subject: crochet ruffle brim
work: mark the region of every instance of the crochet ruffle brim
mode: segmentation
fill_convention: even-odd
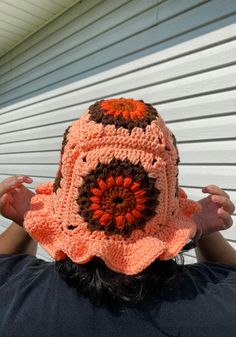
[[[128,238],[124,238],[119,235],[107,236],[102,232],[96,233],[89,231],[86,225],[81,227],[72,241],[70,234],[66,233],[62,230],[61,222],[55,215],[54,210],[53,193],[44,194],[42,189],[41,193],[35,195],[31,200],[31,209],[25,214],[24,227],[31,237],[39,243],[48,253],[56,261],[65,259],[67,255],[74,263],[83,264],[89,261],[96,256],[101,258],[109,268],[115,271],[129,275],[133,275],[139,273],[157,259],[164,260],[168,260],[176,256],[187,242],[196,235],[196,225],[192,218],[192,214],[199,212],[201,210],[201,206],[198,202],[188,199],[184,191],[180,188],[179,210],[178,214],[161,227],[157,227],[156,232],[149,233],[141,232],[141,230],[135,230],[133,234]]]

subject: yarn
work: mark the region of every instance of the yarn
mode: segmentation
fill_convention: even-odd
[[[90,119],[96,121],[97,123],[101,123],[105,125],[110,124],[114,124],[116,128],[123,127],[132,130],[136,126],[140,127],[144,129],[153,120],[158,116],[157,110],[149,104],[145,104],[142,100],[138,101],[131,99],[119,98],[117,99],[111,99],[103,101],[97,102],[89,107],[90,115]]]
[[[73,262],[84,264],[96,256],[100,257],[110,269],[129,275],[136,274],[140,272],[156,259],[167,260],[175,257],[188,241],[195,236],[197,229],[191,215],[201,210],[201,204],[188,198],[184,190],[178,186],[178,166],[180,159],[175,136],[169,129],[156,109],[142,100],[136,100],[129,98],[115,98],[96,102],[65,130],[61,151],[60,161],[54,182],[48,182],[37,187],[36,194],[31,200],[31,206],[24,219],[24,229],[56,260],[61,260],[68,256]]]
[[[138,228],[142,229],[147,221],[155,214],[155,208],[158,203],[157,195],[161,192],[155,186],[155,179],[149,177],[140,164],[134,165],[126,158],[124,161],[113,159],[108,165],[100,164],[84,179],[84,184],[79,189],[79,196],[77,200],[80,207],[79,212],[88,224],[88,228],[92,230],[103,230],[108,233],[113,234],[118,233],[127,237],[131,234],[134,229]]]

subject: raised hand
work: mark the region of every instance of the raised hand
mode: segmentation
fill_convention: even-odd
[[[24,215],[29,209],[30,205],[30,201],[33,195],[35,194],[24,186],[23,183],[32,183],[32,178],[24,175],[16,175],[7,178],[0,183],[0,213],[5,217],[17,223],[19,225],[23,227]]]
[[[209,185],[201,189],[203,193],[209,193],[209,195],[198,202],[202,205],[202,211],[198,213],[193,215],[193,220],[197,223],[198,231],[198,235],[202,236],[218,231],[227,229],[232,226],[233,222],[231,215],[235,212],[235,206],[230,199],[230,196],[223,190],[219,187],[215,185]]]

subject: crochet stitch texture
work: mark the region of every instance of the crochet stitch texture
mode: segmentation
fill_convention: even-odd
[[[76,263],[83,264],[89,261],[95,256],[100,257],[110,269],[129,275],[138,274],[156,259],[167,260],[175,257],[188,241],[195,236],[197,229],[191,215],[201,210],[201,206],[198,202],[188,199],[186,193],[178,184],[178,174],[179,154],[175,137],[155,108],[141,100],[135,100],[131,98],[114,98],[96,102],[77,120],[66,129],[62,144],[60,164],[54,182],[49,182],[39,185],[36,189],[36,194],[31,200],[31,206],[24,219],[24,229],[56,260],[62,260],[67,256]]]

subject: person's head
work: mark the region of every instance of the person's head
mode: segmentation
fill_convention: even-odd
[[[30,211],[25,216],[24,227],[34,239],[38,241],[56,261],[55,265],[62,278],[70,285],[89,295],[98,302],[110,302],[114,300],[120,303],[137,303],[150,293],[171,284],[180,270],[172,259],[177,257],[186,246],[189,239],[193,238],[196,232],[196,225],[190,217],[201,209],[198,203],[188,199],[185,191],[178,186],[178,166],[180,159],[175,137],[155,108],[141,100],[116,98],[97,102],[90,106],[84,114],[67,128],[62,144],[60,164],[54,181],[36,187],[36,195],[32,198]]]

